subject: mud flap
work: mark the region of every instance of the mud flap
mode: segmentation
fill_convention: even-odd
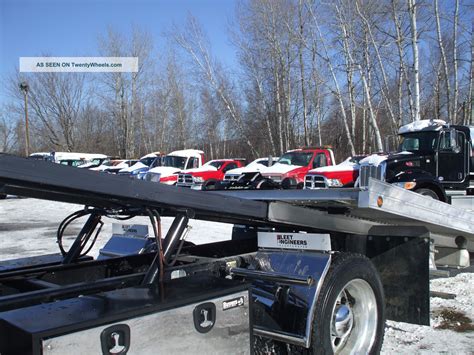
[[[385,294],[386,306],[386,318],[391,320],[423,325],[429,325],[430,321],[429,288],[429,261],[430,233],[423,227],[375,227],[371,229],[367,238],[367,255],[379,271]]]

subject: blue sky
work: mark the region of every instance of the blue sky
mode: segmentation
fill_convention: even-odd
[[[64,0],[0,0],[0,77],[4,78],[13,74],[18,66],[19,56],[40,56],[44,54],[55,56],[98,56],[98,36],[105,35],[108,25],[122,33],[128,33],[134,25],[146,30],[154,37],[155,47],[159,47],[164,40],[161,35],[174,24],[183,25],[189,13],[196,17],[204,27],[212,44],[213,54],[230,67],[235,63],[234,50],[229,44],[227,33],[227,24],[234,11],[235,4],[234,0]],[[4,93],[0,90],[0,103]]]

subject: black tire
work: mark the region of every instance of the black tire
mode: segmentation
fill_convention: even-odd
[[[310,352],[316,354],[349,353],[349,352],[369,354],[378,354],[382,346],[385,326],[385,307],[383,287],[376,269],[369,259],[359,254],[347,253],[338,253],[333,256],[332,262],[320,291],[320,295],[315,308],[313,329]],[[349,313],[345,315],[345,320],[335,321],[336,306],[340,316],[349,309]],[[339,328],[340,334],[336,334],[336,324]]]
[[[0,194],[0,199],[6,199],[7,195],[5,194]]]
[[[274,183],[271,181],[265,178],[256,181],[252,183],[252,188],[254,189],[265,190],[274,189]]]
[[[421,195],[429,197],[436,200],[440,200],[440,199],[437,193],[431,189],[427,188],[422,188],[415,190],[415,192],[421,194]]]
[[[216,188],[218,181],[214,180],[208,180],[204,182],[202,186],[202,190],[206,191],[211,190],[216,190]]]

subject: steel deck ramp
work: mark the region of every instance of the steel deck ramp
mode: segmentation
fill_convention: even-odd
[[[249,190],[243,191],[235,190],[214,192],[218,194],[259,201],[277,201],[295,206],[301,206],[329,211],[333,208],[343,208],[341,218],[358,218],[365,223],[370,222],[381,225],[410,226],[425,226],[431,233],[441,236],[453,238],[463,236],[469,241],[474,242],[474,212],[465,210],[460,208],[375,179],[370,179],[366,189],[352,188],[342,188],[311,190]]]
[[[294,228],[344,232],[355,234],[367,234],[372,227],[381,225],[408,226],[424,226],[432,233],[450,238],[461,236],[474,243],[474,213],[431,199],[401,188],[371,179],[368,189],[275,190],[234,190],[210,192],[204,192],[111,175],[40,161],[0,154],[0,192],[19,195],[113,209],[156,208],[165,214],[187,211],[197,219],[209,220],[232,223],[241,223],[257,225],[268,224],[293,226]]]

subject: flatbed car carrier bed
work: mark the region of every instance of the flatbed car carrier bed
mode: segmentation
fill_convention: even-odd
[[[296,351],[317,353],[378,352],[382,344],[385,318],[423,324],[429,323],[429,263],[430,239],[435,235],[472,241],[474,214],[371,179],[367,189],[276,191],[228,191],[215,193],[189,190],[4,155],[0,155],[0,193],[11,194],[81,204],[88,206],[69,217],[58,227],[58,241],[69,223],[81,217],[88,217],[72,246],[58,255],[27,258],[0,263],[0,353],[54,354],[75,352],[113,354],[166,352],[263,353],[270,348],[277,354]],[[149,216],[154,235],[141,238],[113,235],[96,260],[86,253],[97,237],[104,214],[124,220],[139,215]],[[237,224],[231,241],[194,245],[183,241],[189,218]],[[161,216],[174,216],[174,221],[165,236],[161,234]]]

